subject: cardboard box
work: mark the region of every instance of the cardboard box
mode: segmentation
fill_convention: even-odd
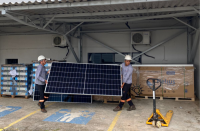
[[[163,71],[163,77],[162,82],[164,93],[163,91],[163,96],[166,97],[173,97],[190,98],[194,98],[194,68],[192,67],[172,67],[165,67]]]
[[[194,68],[192,67],[139,67],[139,72],[138,74],[134,72],[133,73],[133,80],[132,89],[135,85],[135,83],[139,83],[138,85],[142,91],[143,92],[139,95],[148,96],[152,96],[153,92],[152,91],[147,84],[147,79],[150,78],[154,78],[159,79],[163,82],[162,83],[161,87],[157,90],[156,91],[156,96],[171,97],[191,98],[194,98]],[[130,91],[133,95],[137,95],[134,91]],[[152,82],[150,80],[149,84],[150,86]],[[156,84],[156,87],[160,85],[158,84]],[[139,81],[138,79],[135,79],[139,77]]]
[[[185,80],[185,85],[184,86],[185,90],[184,94],[185,96],[183,97],[188,98],[195,98],[194,93],[194,67],[187,67],[185,71],[185,78],[184,82]]]
[[[161,68],[155,67],[141,67],[140,70],[140,84],[142,88],[143,92],[142,90],[142,94],[147,95],[152,95],[153,93],[152,91],[147,84],[147,82],[148,79],[151,78],[161,79],[162,77],[161,72]],[[160,89],[156,90],[156,94],[157,96],[161,96],[162,94],[162,88],[158,88]],[[148,84],[151,85],[152,85],[152,81],[148,81],[150,82]],[[159,85],[157,82],[156,87],[160,86]]]

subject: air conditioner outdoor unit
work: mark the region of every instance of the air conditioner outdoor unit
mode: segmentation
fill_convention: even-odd
[[[54,36],[53,39],[53,46],[59,46],[63,47],[67,45],[66,40],[67,39],[63,36]]]
[[[144,31],[146,32],[132,32],[131,35],[131,44],[150,44],[150,32],[148,31]]]

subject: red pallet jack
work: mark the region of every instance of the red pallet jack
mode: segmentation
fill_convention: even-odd
[[[155,95],[156,97],[155,92],[156,90],[161,87],[161,80],[152,78],[149,78],[147,81],[147,86],[148,84],[149,88],[153,90],[153,112],[149,118],[148,119],[146,123],[147,124],[153,125],[155,127],[161,128],[159,127],[163,126],[168,127],[173,114],[173,111],[171,110],[168,111],[165,117],[161,114],[159,109],[156,109],[156,102]],[[160,85],[156,88],[155,89],[156,84],[157,83]],[[152,88],[151,86],[150,82],[151,84],[152,82]]]

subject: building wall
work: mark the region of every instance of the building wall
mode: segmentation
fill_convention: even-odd
[[[194,76],[195,80],[194,78],[195,88],[195,92],[196,96],[200,99],[200,45],[199,47],[200,42],[200,40],[197,48],[197,51],[195,55],[194,61],[193,63],[195,67]],[[200,21],[198,16],[194,17],[193,16],[192,22],[192,26],[196,28],[199,28],[200,24]],[[194,42],[195,36],[195,32],[192,36],[192,43]]]
[[[194,71],[195,85],[195,92],[198,98],[200,98],[200,46],[198,46],[197,52],[194,60],[195,72]],[[199,43],[200,45],[200,42]]]
[[[145,56],[142,57],[142,63],[145,64],[149,63],[162,64],[166,63],[173,64],[186,64],[187,62],[187,34],[185,31],[185,33],[162,45],[158,47],[147,53],[147,54],[155,57],[155,59],[150,58]],[[131,33],[117,32],[113,33],[99,33],[87,34],[107,45],[121,52],[132,52],[133,50],[130,43],[131,43]],[[175,29],[171,30],[163,30],[151,31],[151,44],[149,45],[137,45],[134,47],[139,50],[144,51],[149,48],[157,44],[167,38],[181,31],[181,29]],[[83,46],[83,62],[87,62],[87,56],[86,58],[87,53],[91,53],[100,52],[104,53],[105,52],[113,52],[108,49],[96,43],[96,42],[89,39],[83,35],[83,42],[82,40]]]
[[[52,39],[54,35],[17,35],[13,36],[0,36],[0,64],[5,64],[5,59],[18,58],[19,63],[31,63],[32,60],[36,60],[38,56],[42,54],[53,59],[62,60],[65,56],[67,49],[56,48],[52,46]],[[155,57],[155,59],[149,58],[145,56],[142,57],[142,63],[159,63],[182,64],[187,64],[187,33],[185,33],[162,45],[147,53],[147,54]],[[99,40],[113,48],[121,52],[132,52],[133,50],[130,44],[131,40],[130,33],[123,32],[121,33],[99,33],[87,34]],[[140,45],[134,46],[139,50],[143,51],[162,41],[172,35],[182,30],[178,29],[174,30],[163,30],[151,31],[152,39],[151,45]],[[83,41],[82,39],[83,47],[83,62],[87,62],[88,57],[88,53],[107,52],[113,52],[106,48],[87,38],[83,34]],[[68,58],[67,56],[67,61],[71,62],[75,62],[75,60],[72,53],[70,52]],[[77,39],[72,39],[72,43],[75,50],[77,53],[77,47],[78,43]]]
[[[67,50],[66,48],[62,49],[64,48],[53,47],[52,44],[52,39],[54,35],[34,35],[36,36],[30,35],[18,35],[14,36],[1,36],[0,39],[0,64],[5,64],[5,59],[11,59],[18,58],[18,62],[21,63],[31,63],[32,60],[37,60],[37,58],[39,55],[43,55],[50,58],[58,60],[62,60],[65,56],[67,52]],[[75,62],[75,60],[71,52],[70,52],[68,57],[68,61]],[[72,39],[72,43],[77,43],[77,41],[76,39]],[[77,44],[74,44],[75,50],[77,50]]]

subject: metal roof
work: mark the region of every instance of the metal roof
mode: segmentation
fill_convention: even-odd
[[[0,3],[0,10],[14,10],[12,11],[21,10],[29,10],[34,13],[36,13],[41,12],[40,8],[41,9],[45,10],[46,9],[45,13],[50,13],[52,8],[53,9],[58,8],[61,9],[56,11],[58,12],[53,12],[56,10],[52,10],[52,12],[57,13],[79,13],[92,12],[113,11],[128,10],[149,9],[161,8],[165,8],[172,7],[170,8],[177,7],[198,6],[199,4],[199,0],[8,0],[11,2],[8,2]],[[34,10],[38,10],[36,12],[32,11]]]
[[[120,3],[118,4],[127,3],[132,3],[147,2],[164,1],[175,1],[173,0],[122,0],[124,1],[120,0],[5,0],[7,1],[3,0],[0,0],[0,6],[10,6],[29,5],[46,4],[52,4],[56,3],[54,4],[61,3],[78,3],[82,2],[82,4],[86,5],[88,1],[90,5],[92,4],[96,4],[100,3],[99,4],[103,2],[103,4],[113,4],[111,3],[115,4]]]
[[[150,9],[167,8],[184,7],[195,6],[199,6],[199,1],[197,0],[178,0],[174,1],[164,1],[156,2],[138,3],[134,3],[110,5],[89,6],[68,7],[62,7],[62,5],[58,6],[56,6],[53,8],[46,8],[28,9],[20,9],[14,10],[15,9],[10,9],[12,12],[12,10],[16,12],[17,13],[21,13],[27,15],[38,15],[57,14],[70,14],[81,13],[85,13],[104,12],[118,11],[137,10]],[[53,3],[52,6],[54,5]]]
[[[120,0],[125,2],[124,3],[118,4],[104,4],[100,5],[83,6],[84,4],[83,5],[71,7],[72,6],[66,7],[61,6],[64,5],[61,3],[56,5],[55,2],[74,2],[75,1],[72,0],[37,0],[37,1],[41,3],[45,2],[46,3],[50,3],[52,4],[49,4],[35,5],[35,10],[34,7],[28,9],[21,7],[21,10],[19,7],[21,6],[12,6],[8,8],[5,10],[9,10],[15,13],[31,16],[36,15],[50,15],[65,14],[69,15],[70,14],[74,14],[78,16],[72,16],[78,18],[79,17],[86,16],[83,14],[87,13],[91,13],[95,14],[96,12],[97,17],[102,11],[102,13],[116,12],[114,13],[115,15],[117,11],[120,14],[112,16],[112,13],[106,17],[110,18],[121,17],[126,16],[126,12],[122,15],[120,12],[127,11],[133,11],[132,15],[130,13],[127,15],[135,16],[143,16],[147,15],[149,16],[163,14],[167,14],[182,11],[188,10],[188,8],[182,8],[184,7],[188,7],[199,6],[199,1],[197,0],[172,0],[168,1],[162,0],[154,2],[150,2],[148,0],[138,0],[137,4],[136,2],[126,3],[130,0]],[[34,4],[36,0],[28,0],[24,0],[24,2],[29,1],[29,4]],[[76,0],[75,2],[76,2],[79,1],[78,3],[86,3],[84,2],[88,0]],[[100,2],[106,1],[108,0],[95,0]],[[51,5],[51,7],[49,7],[45,8],[45,5]],[[147,10],[143,14],[139,11],[142,11]],[[153,12],[149,12],[154,9],[156,10]],[[139,2],[140,1],[147,1],[149,2]],[[167,8],[169,10],[164,10]],[[94,1],[94,0],[92,0],[89,2]],[[12,1],[16,1],[18,0],[14,0]],[[26,6],[26,3],[25,5],[22,6]],[[20,4],[22,3],[17,3]],[[176,8],[179,7],[181,8]],[[194,9],[189,9],[192,10]]]
[[[175,17],[184,17],[195,16],[198,12],[194,10],[199,8],[199,0],[8,0],[9,2],[1,4],[0,10],[4,9],[14,16],[18,16],[20,19],[24,19],[24,16],[27,16],[32,19],[40,18],[44,18],[48,20],[54,17],[53,21],[58,22],[79,22],[83,21],[88,22],[93,22],[118,21],[126,19],[130,19],[134,21],[133,19],[139,20],[148,19],[168,18]],[[0,25],[4,23],[7,24],[9,19],[5,17],[0,15],[0,22],[3,21]],[[13,22],[12,20],[9,22]],[[5,22],[6,19],[6,23]]]
[[[0,6],[6,6],[21,5],[30,5],[39,4],[43,4],[58,3],[66,3],[70,2],[69,3],[75,2],[79,2],[94,1],[98,1],[96,0],[5,0],[7,1],[3,0],[0,0]]]

